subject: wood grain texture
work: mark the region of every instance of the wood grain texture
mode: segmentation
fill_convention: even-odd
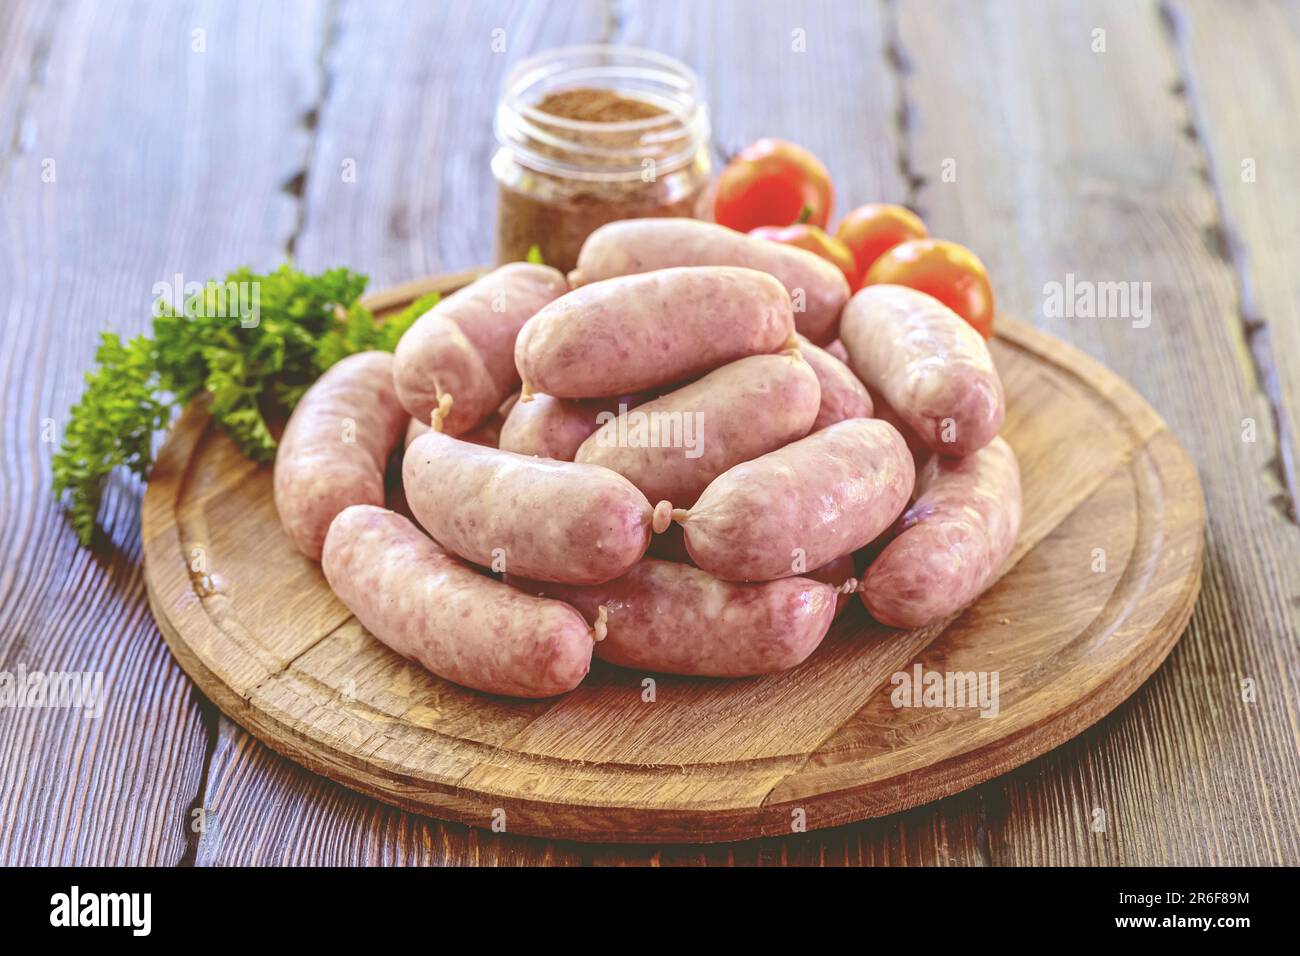
[[[307,767],[388,802],[481,827],[601,842],[715,841],[822,828],[895,811],[965,789],[1067,740],[1127,698],[1164,658],[1185,627],[1200,581],[1203,509],[1197,476],[1159,418],[1125,383],[1084,355],[1029,327],[1003,319],[994,351],[1008,399],[1004,435],[1020,457],[1025,513],[1006,577],[971,608],[946,624],[904,633],[878,626],[855,601],[813,656],[796,669],[759,679],[715,681],[656,676],[656,698],[647,706],[641,673],[597,664],[578,690],[548,701],[513,700],[467,691],[411,665],[372,638],[336,599],[314,563],[300,556],[280,529],[271,495],[271,469],[244,460],[197,403],[188,408],[162,448],[146,494],[142,521],[150,604],[173,653],[206,695],[262,741]],[[945,673],[997,673],[997,710],[900,708],[891,702],[890,676],[912,664]],[[193,572],[190,555],[204,554],[203,573]]]
[[[989,266],[1002,305],[1074,342],[1129,379],[1162,413],[1206,480],[1208,538],[1205,595],[1171,661],[1120,716],[1043,760],[1041,777],[1007,780],[1002,863],[1296,863],[1300,858],[1300,770],[1295,701],[1300,664],[1293,619],[1300,587],[1300,547],[1295,528],[1269,500],[1278,490],[1270,461],[1277,453],[1266,397],[1256,388],[1238,314],[1237,278],[1216,244],[1205,241],[1222,227],[1201,144],[1193,135],[1173,38],[1155,5],[1136,11],[1133,5],[901,3],[895,9],[910,114],[909,163],[924,179],[916,198],[932,230],[970,244]],[[1126,317],[1065,318],[1045,313],[1045,283],[1065,281],[1068,272],[1085,281],[1123,280],[1151,283],[1151,326],[1136,329]],[[1259,422],[1259,441],[1242,442],[1244,418]],[[1244,679],[1259,689],[1254,703],[1242,701]],[[1098,29],[1105,30],[1106,52],[1092,52]],[[955,181],[944,181],[945,160],[955,164]]]
[[[1274,506],[1299,525],[1300,491],[1297,475],[1297,411],[1300,407],[1300,336],[1300,280],[1293,265],[1300,257],[1300,196],[1294,186],[1292,171],[1297,153],[1293,125],[1285,119],[1300,114],[1300,8],[1293,4],[1253,2],[1233,6],[1197,1],[1164,4],[1162,10],[1178,51],[1182,93],[1192,116],[1190,130],[1206,156],[1205,174],[1219,201],[1220,223],[1209,236],[1236,269],[1239,282],[1238,318],[1253,361],[1257,387],[1267,396],[1278,447],[1270,476],[1278,484]]]
[[[827,163],[837,191],[836,212],[841,213],[865,201],[903,202],[907,197],[907,182],[899,166],[896,130],[897,81],[888,63],[888,39],[883,5],[876,3],[793,3],[776,0],[726,0],[704,4],[676,3],[618,4],[617,42],[650,48],[682,59],[700,75],[709,98],[716,158],[720,164],[761,136],[778,136],[804,145]]]
[[[496,147],[491,120],[501,81],[512,63],[551,46],[600,41],[605,35],[605,7],[588,1],[560,4],[510,3],[445,5],[349,1],[338,4],[331,40],[322,60],[329,88],[319,107],[315,146],[304,189],[302,227],[296,251],[303,268],[318,269],[344,262],[370,276],[375,289],[433,273],[477,266],[492,259],[495,195],[489,164]],[[343,163],[355,161],[355,182],[343,179]]]
[[[0,402],[4,408],[0,522],[0,667],[103,672],[107,696],[104,717],[92,720],[66,710],[0,710],[0,863],[176,864],[189,846],[188,812],[200,789],[209,739],[200,702],[160,640],[145,603],[138,532],[140,486],[113,482],[103,510],[107,540],[94,552],[81,548],[49,490],[50,440],[41,440],[48,427],[60,434],[102,329],[133,334],[147,327],[156,282],[221,274],[242,262],[275,262],[291,221],[292,204],[278,192],[290,149],[306,145],[293,133],[310,79],[308,52],[293,46],[306,24],[290,6],[244,7],[220,4],[115,5],[4,3],[0,81],[4,184],[0,192]],[[192,51],[192,30],[206,28],[207,53]],[[231,149],[231,117],[241,117],[237,149]]]
[[[0,175],[6,175],[8,166],[19,152],[26,148],[31,127],[29,120],[32,97],[44,82],[55,21],[55,9],[50,5],[31,3],[12,3],[0,7],[0,125]]]
[[[301,267],[314,270],[344,264],[370,275],[375,290],[437,271],[475,266],[491,259],[495,194],[488,165],[494,148],[490,119],[502,76],[516,60],[547,47],[607,39],[610,27],[606,5],[587,1],[556,6],[527,3],[458,5],[453,16],[445,5],[343,0],[332,7],[328,37],[319,57],[322,87],[313,105],[312,156],[295,181],[302,195],[294,247]],[[273,846],[293,847],[293,861],[330,865],[393,860],[531,862],[551,852],[530,841],[488,840],[468,828],[417,819],[370,800],[361,800],[320,779],[305,787],[301,768],[268,752],[233,725],[224,724],[208,783],[206,802],[225,805],[221,846],[201,840],[199,860],[210,863],[246,864]],[[493,30],[503,30],[505,52],[493,53]],[[343,180],[343,161],[355,161],[355,182]],[[291,815],[277,812],[287,802],[301,809]],[[222,794],[241,793],[233,807]]]

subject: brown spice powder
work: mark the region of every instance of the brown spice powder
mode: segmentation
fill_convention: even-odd
[[[534,170],[517,161],[509,164],[507,177],[499,175],[499,202],[497,220],[497,256],[499,263],[524,259],[533,245],[538,247],[544,262],[566,272],[574,267],[583,240],[599,226],[618,219],[691,215],[707,178],[707,168],[696,163],[645,182],[638,173],[618,180],[585,180],[578,176]],[[647,144],[644,130],[574,130],[533,120],[540,129],[574,145],[566,150],[539,140],[528,145],[536,154],[579,167],[618,164],[635,168]],[[552,92],[535,104],[538,111],[567,120],[615,124],[667,115],[665,110],[654,103],[610,90],[584,87]],[[680,123],[667,122],[653,128],[655,154],[666,156],[685,147],[687,132]]]
[[[550,93],[535,106],[540,111],[559,118],[578,121],[608,123],[633,121],[661,115],[665,112],[654,104],[607,90],[592,88],[579,88]]]

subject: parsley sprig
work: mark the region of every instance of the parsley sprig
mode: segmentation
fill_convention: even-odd
[[[392,351],[403,332],[438,300],[436,294],[423,297],[401,312],[380,322],[359,302],[368,278],[343,268],[308,276],[286,265],[266,275],[240,269],[186,300],[180,311],[161,301],[156,308],[151,333],[123,341],[116,333],[104,333],[96,353],[96,367],[86,374],[86,390],[73,407],[60,450],[52,457],[53,492],[66,500],[74,529],[84,545],[91,542],[106,478],[119,466],[147,479],[157,433],[168,426],[179,408],[205,392],[210,398],[210,414],[250,459],[273,460],[276,444],[267,421],[287,414],[321,373],[348,354],[373,349]],[[239,314],[229,306],[240,299],[229,293],[243,283],[256,290],[255,309]]]

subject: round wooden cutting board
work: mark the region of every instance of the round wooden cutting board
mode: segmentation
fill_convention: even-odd
[[[856,598],[813,656],[796,670],[755,680],[693,679],[647,674],[596,663],[582,687],[558,699],[523,701],[481,694],[444,682],[380,645],[333,596],[316,565],[295,552],[279,526],[272,499],[271,468],[244,460],[198,405],[186,409],[163,446],[145,497],[143,529],[148,594],[161,630],[184,670],[222,710],[271,747],[314,771],[393,804],[468,824],[548,837],[611,842],[714,842],[826,827],[909,808],[980,783],[1067,741],[1118,705],[1158,667],[1184,629],[1199,589],[1203,546],[1203,500],[1196,472],[1157,414],[1126,383],[1077,350],[1026,325],[1002,318],[993,351],[1007,391],[1006,437],[1020,457],[1025,495],[1023,528],[1008,571],[978,603],[944,626],[903,633],[872,622]],[[894,706],[896,675],[916,676],[920,673],[985,675],[987,690],[996,676],[997,708]],[[368,300],[376,312],[395,308],[434,288],[451,291],[472,277],[463,274],[410,284]]]

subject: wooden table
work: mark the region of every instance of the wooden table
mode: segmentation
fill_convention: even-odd
[[[633,3],[159,2],[8,0],[0,9],[0,429],[0,669],[104,671],[109,701],[100,720],[61,710],[0,710],[0,863],[209,865],[259,863],[1300,864],[1299,537],[1295,456],[1300,395],[1300,197],[1294,178],[1300,143],[1300,6],[1278,2],[1089,2]],[[266,270],[291,255],[308,271],[343,263],[370,274],[373,288],[489,260],[493,209],[491,112],[502,73],[522,55],[574,41],[651,46],[690,62],[707,82],[719,159],[763,134],[805,143],[832,168],[841,211],[871,199],[917,207],[935,233],[969,244],[991,268],[1001,307],[1078,345],[1130,380],[1169,422],[1201,471],[1208,508],[1204,589],[1187,634],[1154,679],[1090,732],[1017,771],[935,805],[845,828],[725,847],[593,847],[491,834],[402,813],[311,775],[266,750],[198,695],[168,653],[147,608],[140,570],[139,486],[114,482],[104,512],[112,550],[82,550],[49,492],[48,462],[102,328],[132,333],[147,327],[155,283],[201,280],[243,264]],[[1150,282],[1151,319],[1057,317],[1044,287],[1073,280]]]

